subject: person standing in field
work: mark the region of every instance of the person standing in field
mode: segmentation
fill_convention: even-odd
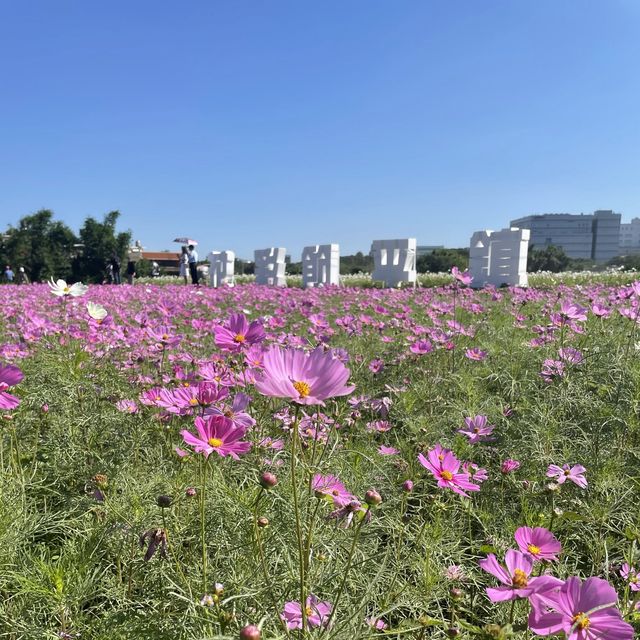
[[[4,276],[7,283],[12,283],[14,279],[14,273],[12,270],[10,265],[6,265],[4,273]]]
[[[113,281],[117,285],[121,284],[121,279],[120,266],[121,268],[120,259],[114,251],[110,260],[110,264],[112,265]]]
[[[19,267],[19,269],[16,280],[18,284],[29,284],[30,282],[28,275],[27,275],[24,267]]]
[[[188,250],[186,246],[182,246],[181,250],[181,254],[179,254],[179,274],[183,279],[185,286],[188,282],[187,277],[187,273],[189,269],[189,259]]]
[[[195,249],[194,245],[188,245],[188,261],[191,278],[193,284],[198,286],[198,273],[197,269],[198,255]]]
[[[135,269],[135,262],[130,259],[127,263],[126,272],[127,281],[129,285],[134,285],[134,279],[136,274]]]

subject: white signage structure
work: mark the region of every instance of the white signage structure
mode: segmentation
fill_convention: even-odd
[[[487,230],[475,232],[471,238],[470,247],[469,270],[474,279],[472,286],[478,288],[489,285],[527,286],[528,282],[526,270],[530,229],[519,229],[514,227],[495,231]]]
[[[254,250],[255,272],[255,280],[256,284],[272,286],[286,286],[285,269],[285,248],[268,248],[270,249]]]
[[[328,285],[339,285],[339,244],[327,244],[325,245],[316,245],[304,247],[302,254],[302,275],[304,288]]]
[[[405,282],[415,283],[417,279],[416,262],[416,256],[417,242],[415,238],[408,239],[380,240],[373,241],[371,251],[374,261],[374,270],[372,276],[373,281],[383,281],[387,287],[396,287]]]
[[[235,282],[234,274],[235,264],[235,252],[227,250],[221,252],[217,251],[213,251],[208,254],[207,258],[210,264],[209,273],[210,286],[217,288],[224,285],[229,286],[234,286]]]

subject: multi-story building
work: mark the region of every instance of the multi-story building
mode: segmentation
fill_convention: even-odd
[[[511,227],[530,229],[530,248],[538,249],[552,245],[562,248],[569,257],[589,259],[600,262],[606,261],[618,255],[619,253],[621,215],[610,210],[599,210],[591,214],[538,214],[528,216],[511,221]]]
[[[620,228],[620,237],[619,241],[620,249],[619,253],[622,255],[629,253],[636,253],[640,252],[640,218],[635,217],[628,223],[621,223]]]

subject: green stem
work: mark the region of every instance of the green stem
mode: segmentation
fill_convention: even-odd
[[[207,593],[206,589],[207,581],[207,553],[205,531],[205,508],[206,486],[208,463],[208,458],[205,458],[201,465],[201,469],[202,483],[200,499],[200,513],[201,535],[202,561],[202,573],[203,577],[202,582],[202,589],[203,595]]]
[[[296,464],[297,460],[297,450],[299,442],[298,421],[299,411],[299,407],[296,407],[296,412],[292,427],[293,428],[290,465],[292,488],[295,516],[296,532],[298,548],[299,563],[300,597],[300,602],[302,618],[302,630],[303,636],[306,631],[307,624],[306,605],[305,570],[306,561],[304,557],[304,545],[297,486]]]

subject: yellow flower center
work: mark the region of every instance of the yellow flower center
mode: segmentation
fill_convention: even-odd
[[[193,398],[189,399],[189,404],[192,406],[196,406],[198,404],[198,400],[196,398]]]
[[[212,447],[217,448],[215,447],[220,447],[223,443],[222,439],[212,437],[208,440],[208,444]]]
[[[444,459],[444,455],[442,454],[438,454],[438,460],[443,461]]]
[[[453,475],[450,471],[446,471],[446,470],[441,472],[441,475],[444,480],[450,481],[453,479]]]
[[[70,287],[66,286],[65,288],[64,286],[63,293],[65,293],[66,294],[70,292]]]
[[[521,589],[528,587],[528,580],[527,576],[523,570],[519,569],[514,569],[514,575],[512,581],[514,586]]]
[[[570,470],[566,469],[565,469],[563,473],[564,473],[565,476],[569,476],[570,474]]]
[[[164,333],[166,334],[162,334],[162,340],[164,341],[168,340],[168,334]]]
[[[309,396],[311,391],[311,388],[308,383],[301,381],[293,382],[293,386],[299,394],[301,398],[305,398]]]
[[[538,546],[531,544],[530,543],[527,547],[528,551],[533,555],[537,555],[540,553],[540,549]]]
[[[305,608],[305,612],[307,617],[311,616],[313,613],[313,611],[310,606],[306,606]]]
[[[244,343],[246,339],[244,335],[240,334],[236,334],[233,339],[235,343]]]
[[[580,612],[572,618],[572,623],[575,625],[576,629],[581,630],[587,629],[590,625],[590,618],[584,613]]]

